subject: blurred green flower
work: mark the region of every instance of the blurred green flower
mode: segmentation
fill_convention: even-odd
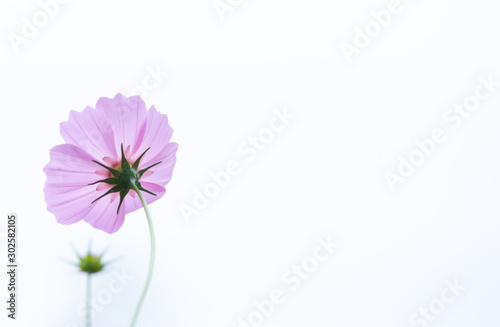
[[[101,262],[102,257],[88,253],[87,255],[80,257],[79,256],[79,261],[78,266],[81,271],[86,273],[91,274],[97,273],[103,270],[105,266],[105,264]]]

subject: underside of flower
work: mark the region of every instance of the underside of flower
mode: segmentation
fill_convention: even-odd
[[[120,193],[120,202],[116,213],[118,213],[123,202],[129,191],[132,190],[134,185],[140,190],[155,196],[158,196],[156,194],[142,187],[140,180],[142,178],[143,174],[153,167],[161,163],[161,161],[149,166],[149,167],[139,170],[140,161],[150,148],[146,149],[135,162],[131,166],[126,158],[122,142],[121,147],[121,153],[122,155],[121,164],[115,168],[109,167],[97,161],[93,160],[92,161],[109,171],[114,176],[88,184],[93,185],[100,183],[105,183],[113,186],[113,187],[93,201],[92,204],[106,196],[113,193]]]
[[[81,271],[86,273],[91,274],[97,273],[103,270],[105,266],[105,264],[101,262],[101,256],[94,255],[90,253],[82,257],[79,257],[79,261],[78,266]]]

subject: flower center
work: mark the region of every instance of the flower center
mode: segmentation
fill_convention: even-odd
[[[92,204],[109,194],[114,193],[120,193],[120,202],[116,213],[118,213],[125,197],[134,185],[140,190],[156,196],[154,193],[143,188],[140,183],[140,180],[145,172],[146,172],[151,168],[161,163],[161,161],[154,164],[144,169],[139,170],[139,165],[142,158],[150,148],[146,149],[136,161],[131,166],[124,154],[123,144],[122,143],[121,148],[122,159],[120,164],[114,168],[105,165],[94,160],[92,161],[108,170],[112,175],[112,177],[94,182],[88,185],[94,185],[98,183],[105,183],[113,186],[112,188],[92,202]]]

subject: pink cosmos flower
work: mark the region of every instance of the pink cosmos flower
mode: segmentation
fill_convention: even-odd
[[[111,234],[118,231],[123,224],[125,215],[142,207],[140,200],[134,189],[141,190],[147,203],[151,203],[160,198],[165,192],[165,186],[171,179],[176,160],[178,144],[170,142],[173,131],[168,122],[167,116],[158,112],[153,106],[147,111],[144,101],[138,96],[126,97],[118,93],[113,99],[103,97],[98,100],[95,108],[87,107],[81,112],[71,111],[68,121],[61,123],[60,130],[66,144],[58,145],[51,149],[49,163],[43,168],[47,178],[44,189],[47,210],[54,214],[60,224],[72,224],[82,220],[99,229]]]

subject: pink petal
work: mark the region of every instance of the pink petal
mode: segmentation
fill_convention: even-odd
[[[50,162],[44,167],[44,171],[47,176],[46,186],[52,186],[66,187],[73,186],[82,187],[99,179],[99,176],[94,172],[100,168],[100,167],[92,161],[94,158],[76,146],[67,144],[58,145],[50,150]]]
[[[130,190],[128,195],[125,198],[118,214],[117,213],[117,209],[120,201],[118,197],[112,202],[112,197],[115,193],[107,196],[97,201],[95,205],[90,212],[88,212],[84,220],[90,224],[95,228],[99,229],[111,234],[119,230],[123,224],[125,215],[143,207],[139,197],[137,196],[132,197],[133,190]],[[163,196],[166,190],[161,186],[154,184],[145,182],[141,185],[158,196],[154,196],[142,191],[142,194],[148,204],[152,203]]]
[[[100,160],[104,157],[111,157],[115,159],[116,155],[113,131],[104,113],[89,107],[87,107],[81,112],[70,111],[69,120],[60,124],[60,132],[66,143],[74,145],[79,147],[96,159]]]
[[[118,199],[117,199],[111,203],[111,199],[114,194],[111,194],[99,200],[93,205],[92,210],[88,212],[84,219],[88,223],[95,228],[102,230],[110,234],[114,233],[120,229],[124,222],[125,212],[123,209],[123,204],[118,215],[117,210],[119,203]]]
[[[146,154],[140,162],[144,164],[153,164],[152,159],[158,156],[159,153],[169,144],[173,131],[169,124],[167,115],[159,113],[153,105],[147,113],[147,118],[144,135],[142,142],[138,148],[133,153],[132,158],[134,162],[147,148],[151,148]]]
[[[144,135],[147,111],[143,100],[138,96],[132,96],[128,98],[118,93],[113,99],[102,97],[98,101],[96,105],[97,110],[104,113],[105,116],[110,123],[114,136],[114,141],[115,157],[121,160],[121,144],[125,147],[130,146],[133,152],[140,145]]]
[[[141,180],[142,181],[154,183],[164,186],[170,181],[172,176],[174,167],[176,162],[176,154],[178,147],[178,143],[170,143],[153,158],[152,157],[150,161],[140,165],[139,169],[145,168],[152,164],[158,162],[162,162],[160,164],[152,168],[147,172],[151,171],[154,173],[148,175],[144,174]]]
[[[156,194],[158,196],[154,196],[145,192],[141,192],[141,193],[145,199],[147,204],[151,204],[160,198],[165,194],[165,188],[159,185],[152,183],[145,182],[141,182],[141,185],[146,189]],[[134,190],[131,190],[124,201],[125,208],[124,212],[127,214],[143,207],[139,197],[137,196],[133,197],[129,194]]]
[[[101,179],[95,172],[97,165],[92,162],[93,158],[78,147],[73,145],[65,144],[56,146],[50,150],[50,162],[43,168],[47,178],[44,189],[47,206],[47,210],[51,212],[55,215],[58,222],[65,224],[71,224],[81,220],[89,208],[92,202],[96,197],[95,186],[87,185]]]

